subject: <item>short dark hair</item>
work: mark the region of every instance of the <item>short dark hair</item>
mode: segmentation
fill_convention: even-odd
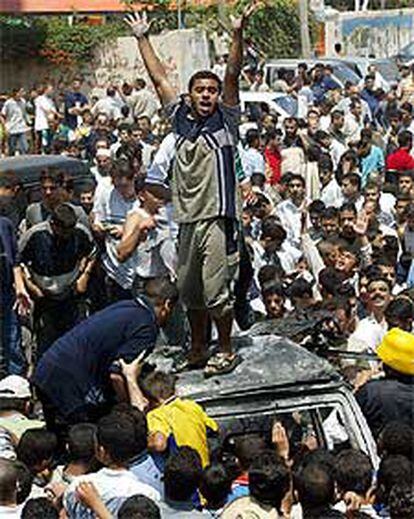
[[[289,184],[293,181],[300,181],[304,188],[306,185],[305,180],[303,176],[299,174],[292,174],[289,180]]]
[[[59,515],[58,510],[54,506],[50,500],[45,497],[40,497],[33,499],[29,499],[24,506],[21,515],[21,519],[58,519]]]
[[[312,297],[313,293],[312,288],[312,284],[308,281],[303,278],[296,278],[290,285],[287,291],[288,298],[300,298],[305,296]]]
[[[40,178],[40,182],[42,185],[45,181],[49,180],[53,182],[55,184],[59,186],[62,186],[64,182],[64,175],[62,171],[52,170],[46,169],[41,172]]]
[[[14,466],[17,472],[17,499],[16,497],[17,504],[21,504],[25,502],[31,493],[34,475],[24,463],[19,460],[14,461]]]
[[[344,211],[355,213],[353,214],[357,215],[357,210],[355,204],[350,202],[344,202],[339,209],[339,213],[346,212]]]
[[[95,457],[95,438],[97,429],[95,424],[88,423],[78,423],[69,428],[67,443],[67,449],[69,457],[72,462],[89,462]]]
[[[155,305],[169,301],[174,305],[178,300],[179,296],[177,286],[167,277],[161,277],[157,278],[150,278],[145,282],[144,287],[145,296]],[[134,279],[132,290],[132,294],[139,294],[140,280],[138,277]]]
[[[116,159],[111,165],[110,172],[110,176],[114,179],[118,179],[125,178],[131,181],[134,177],[134,171],[131,166],[131,163],[128,157],[121,156],[121,157]]]
[[[318,169],[321,170],[333,172],[334,168],[333,161],[329,154],[323,153],[322,155],[321,153],[317,161]]]
[[[248,470],[249,480],[249,489],[251,496],[261,503],[274,506],[279,510],[283,499],[289,488],[290,482],[290,475],[285,463],[274,451],[264,451],[257,456],[252,462]]]
[[[132,417],[124,414],[114,412],[98,420],[98,424],[96,437],[98,446],[103,447],[110,457],[112,461],[122,464],[127,464],[127,462],[133,458],[136,453],[135,436],[135,425]]]
[[[326,208],[326,207],[323,201],[319,200],[314,200],[309,204],[308,209],[309,214],[318,214],[322,216]]]
[[[412,519],[414,516],[414,482],[406,482],[402,481],[392,487],[389,497],[389,511],[391,519]]]
[[[287,236],[285,229],[283,228],[278,219],[274,216],[268,216],[263,220],[261,228],[261,233],[262,237],[267,237],[278,240],[281,242],[285,241]]]
[[[267,450],[267,446],[266,442],[264,438],[258,434],[249,433],[235,438],[234,439],[234,452],[237,458],[238,462],[240,466],[243,471],[247,471],[252,463],[254,459],[256,459],[259,454]]]
[[[134,495],[125,500],[121,506],[119,510],[117,515],[118,519],[161,519],[161,515],[160,510],[156,503],[147,497],[143,495]]]
[[[402,455],[390,455],[392,456],[387,456],[381,460],[378,471],[377,478],[377,500],[387,507],[388,504],[388,499],[393,486],[403,481],[412,481],[413,475],[413,466],[412,462]]]
[[[400,421],[393,421],[387,423],[383,428],[380,433],[378,441],[378,445],[381,456],[388,455],[386,456],[400,455],[404,456],[411,461],[414,459],[414,429],[407,424]]]
[[[335,492],[335,484],[333,476],[327,467],[318,463],[311,463],[294,472],[294,487],[298,493],[298,497],[304,511],[310,509],[328,506],[334,502]]]
[[[256,140],[260,140],[260,134],[258,130],[254,128],[250,128],[246,133],[245,139],[248,146],[252,146],[253,144]]]
[[[408,298],[409,297],[401,296],[390,301],[385,311],[385,317],[387,321],[395,322],[395,320],[402,321],[408,321],[413,320],[414,316],[414,305],[413,301]]]
[[[147,447],[147,441],[148,431],[147,420],[145,414],[138,409],[132,405],[124,402],[122,402],[113,407],[112,412],[117,413],[123,413],[129,415],[133,419],[135,430],[134,438],[135,440],[135,452],[134,456],[140,455]]]
[[[56,435],[54,433],[43,428],[33,428],[25,431],[21,437],[16,450],[18,459],[24,463],[32,472],[36,470],[36,467],[47,460],[51,460],[56,453],[58,443]]]
[[[174,374],[158,371],[154,371],[142,380],[141,385],[143,391],[147,398],[154,402],[162,401],[172,397],[175,393],[175,389],[177,378]]]
[[[207,501],[207,507],[210,509],[219,509],[224,505],[228,496],[231,492],[232,481],[224,465],[217,463],[218,464],[213,464],[204,469],[201,480],[200,487],[200,492]]]
[[[164,477],[165,498],[175,501],[188,501],[197,489],[201,480],[202,472],[201,458],[197,451],[189,447],[180,447],[176,453],[170,455],[165,464]]]
[[[411,132],[409,131],[402,131],[402,132],[398,134],[398,146],[402,148],[411,147],[413,142],[413,136]]]
[[[344,180],[348,180],[351,184],[357,187],[360,192],[361,188],[361,176],[356,173],[348,173],[342,176],[341,183],[342,184]]]
[[[261,288],[265,285],[263,284],[270,282],[274,282],[279,280],[284,276],[281,276],[279,268],[275,265],[265,265],[261,267],[258,273],[258,280]]]
[[[368,455],[361,451],[354,449],[349,449],[340,452],[336,457],[335,468],[335,479],[340,492],[345,493],[350,491],[360,495],[364,496],[372,486],[373,478],[373,472],[374,468]]]
[[[329,206],[325,208],[322,214],[322,219],[330,220],[334,219],[338,219],[339,214],[337,208],[336,208],[333,206]]]
[[[16,187],[18,184],[18,179],[16,173],[13,171],[0,171],[0,187],[5,188],[11,189]]]
[[[76,214],[73,208],[67,203],[62,203],[52,210],[51,217],[51,221],[55,224],[65,229],[72,229],[76,226],[77,220]]]
[[[203,80],[207,79],[216,81],[218,86],[219,92],[221,92],[222,86],[222,82],[220,78],[215,73],[210,70],[200,70],[193,74],[190,79],[188,85],[188,90],[190,93],[194,85],[197,80]]]
[[[264,300],[270,296],[276,295],[284,298],[285,294],[284,289],[282,284],[277,282],[268,282],[270,283],[265,283],[262,288],[262,296]]]

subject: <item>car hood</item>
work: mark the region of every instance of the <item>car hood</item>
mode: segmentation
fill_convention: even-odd
[[[249,393],[259,390],[287,387],[295,385],[339,381],[341,377],[330,363],[284,337],[271,335],[251,336],[238,336],[232,339],[234,349],[243,359],[233,372],[225,375],[216,376],[206,379],[200,369],[180,374],[178,382],[178,391],[181,396],[191,396],[191,398],[203,400],[207,398],[237,394]],[[159,368],[168,370],[171,366],[171,359],[166,359],[159,350],[150,357],[150,361],[155,362]]]

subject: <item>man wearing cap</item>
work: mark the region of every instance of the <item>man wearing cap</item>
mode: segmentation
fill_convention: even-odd
[[[0,428],[6,429],[10,433],[18,440],[27,429],[43,427],[45,423],[39,420],[27,418],[30,412],[31,400],[32,396],[29,383],[25,378],[17,375],[11,375],[0,380]],[[0,457],[2,448],[1,436],[0,439]]]
[[[22,235],[19,244],[20,259],[23,266],[25,283],[34,301],[34,321],[38,352],[39,356],[60,336],[72,327],[80,318],[78,299],[80,294],[85,293],[91,270],[93,266],[95,249],[93,239],[88,229],[78,222],[73,208],[68,204],[61,204],[52,211],[50,220],[35,225]]]
[[[374,437],[378,437],[382,429],[388,422],[395,421],[407,424],[412,427],[414,423],[414,335],[398,328],[392,328],[384,337],[376,352],[378,356],[382,361],[385,377],[377,380],[371,380],[355,393],[357,400],[363,412]]]

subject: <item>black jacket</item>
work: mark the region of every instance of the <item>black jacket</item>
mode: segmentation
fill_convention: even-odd
[[[369,382],[362,387],[356,394],[356,398],[361,408],[371,430],[376,439],[382,428],[391,421],[397,421],[408,425],[414,428],[414,377],[395,376]]]

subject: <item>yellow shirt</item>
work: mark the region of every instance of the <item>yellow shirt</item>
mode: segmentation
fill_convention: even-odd
[[[196,450],[200,455],[203,467],[207,466],[209,462],[209,454],[207,440],[207,427],[215,432],[219,430],[216,422],[205,413],[201,406],[190,400],[183,400],[177,397],[170,401],[166,402],[159,407],[149,412],[147,416],[149,433],[162,433],[169,441],[173,441],[178,447],[184,446],[188,446]]]

